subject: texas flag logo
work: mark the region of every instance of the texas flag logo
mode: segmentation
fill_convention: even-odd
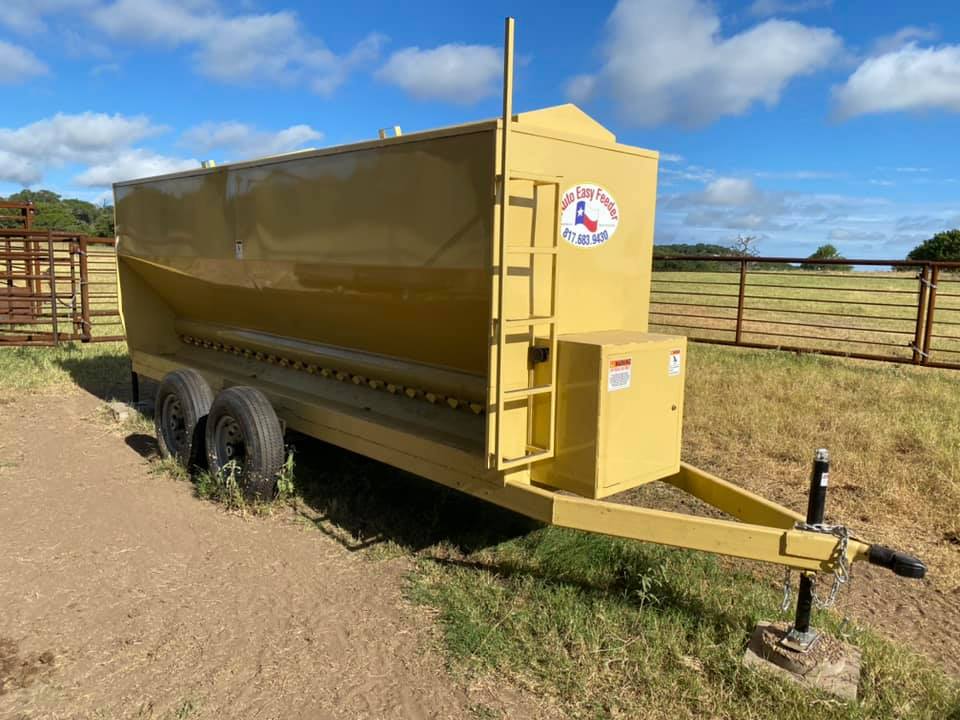
[[[576,206],[576,217],[575,224],[583,225],[591,232],[596,232],[598,224],[599,215],[597,207],[591,208],[588,212],[586,200],[579,200]],[[591,218],[590,214],[594,215]]]

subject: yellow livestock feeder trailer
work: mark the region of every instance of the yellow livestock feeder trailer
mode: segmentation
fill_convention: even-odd
[[[851,562],[868,558],[906,575],[923,576],[921,562],[823,528],[821,491],[812,493],[813,515],[803,516],[680,461],[686,339],[647,333],[658,153],[617,143],[614,135],[573,105],[512,113],[512,21],[508,21],[502,118],[121,183],[114,186],[122,312],[135,375],[160,381],[155,413],[160,448],[188,465],[208,463],[214,473],[232,464],[250,494],[270,494],[284,456],[282,427],[291,428],[551,524],[780,564],[801,571],[843,573]],[[608,502],[601,498],[653,481],[669,482],[738,519],[710,519]],[[814,472],[814,486],[826,487],[825,457]]]

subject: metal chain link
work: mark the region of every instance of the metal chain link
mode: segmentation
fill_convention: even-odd
[[[849,530],[843,525],[811,524],[799,522],[795,525],[796,529],[833,535],[839,539],[835,551],[837,558],[834,571],[834,579],[829,593],[826,600],[822,600],[815,592],[816,583],[815,578],[812,584],[812,598],[815,605],[821,608],[830,608],[835,604],[841,588],[850,581],[851,577],[847,551],[850,535]],[[783,596],[780,609],[782,614],[790,608],[791,592],[791,570],[786,568],[783,589]]]
[[[786,567],[783,586],[783,595],[780,607],[781,614],[785,613],[789,610],[791,603],[791,571],[789,567]]]

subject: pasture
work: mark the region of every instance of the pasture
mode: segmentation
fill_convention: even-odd
[[[702,339],[724,342],[738,341],[738,314],[740,330],[738,344],[804,348],[845,354],[882,356],[909,362],[915,355],[912,344],[924,349],[923,335],[927,328],[928,297],[920,298],[921,281],[917,278],[920,268],[885,272],[865,267],[855,272],[800,269],[776,269],[769,264],[749,262],[743,281],[743,299],[740,303],[740,275],[737,262],[730,264],[728,271],[692,272],[653,272],[650,324],[659,332],[675,332]],[[939,274],[927,348],[931,362],[960,365],[960,279],[955,272]]]

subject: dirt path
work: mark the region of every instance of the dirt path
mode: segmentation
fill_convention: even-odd
[[[446,675],[441,657],[431,650],[431,626],[423,612],[402,600],[402,575],[408,568],[406,559],[372,562],[311,528],[298,526],[283,517],[245,519],[194,498],[188,484],[148,473],[148,465],[117,431],[96,418],[101,401],[82,392],[59,397],[30,397],[0,407],[0,718],[463,718],[478,704],[519,718],[538,715],[519,694],[498,697],[482,686],[465,687]]]

